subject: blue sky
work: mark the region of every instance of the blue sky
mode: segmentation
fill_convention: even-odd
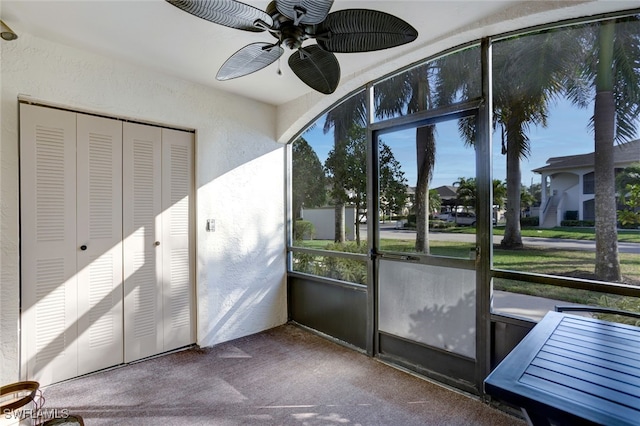
[[[560,100],[550,108],[547,128],[536,126],[530,128],[529,134],[531,149],[530,157],[521,161],[522,183],[528,186],[532,183],[540,183],[540,176],[530,170],[545,166],[548,158],[568,155],[585,154],[593,151],[593,132],[588,128],[589,120],[593,112],[593,105],[585,109],[579,109],[565,100]],[[475,177],[475,162],[472,149],[464,146],[457,133],[456,121],[450,121],[436,125],[436,167],[431,187],[434,188],[443,185],[451,185],[460,177]],[[382,135],[381,139],[392,148],[395,157],[401,164],[409,185],[415,186],[416,177],[415,154],[415,129]],[[333,134],[323,134],[322,128],[325,118],[321,118],[316,127],[307,132],[303,136],[315,150],[322,164],[333,146]],[[504,181],[506,174],[506,159],[500,152],[500,132],[493,135],[493,177]]]

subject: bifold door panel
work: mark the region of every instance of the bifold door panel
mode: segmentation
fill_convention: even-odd
[[[21,137],[21,225],[22,331],[24,364],[30,378],[43,382],[54,382],[77,375],[77,297],[78,291],[76,258],[77,254],[76,221],[76,114],[57,110],[49,110],[22,104],[21,109],[20,133]]]
[[[21,222],[22,365],[24,378],[37,380],[43,385],[194,343],[191,218],[193,134],[45,107],[20,104]]]
[[[122,122],[110,119],[77,114],[77,165],[76,204],[77,217],[76,228],[77,235],[76,240],[78,296],[77,314],[78,332],[78,374],[83,374],[121,363],[123,346],[122,275]]]
[[[160,237],[161,193],[162,163],[162,151],[161,128],[130,123],[124,123],[124,139],[125,143],[123,167],[124,175],[124,250],[125,254],[124,267],[125,339],[125,363],[161,352],[163,347],[162,332],[162,298],[161,283],[162,253]]]
[[[162,200],[162,256],[166,261],[162,262],[163,351],[175,349],[189,344],[195,341],[195,335],[192,318],[194,310],[194,295],[192,289],[193,271],[190,265],[190,205],[193,198],[191,181],[192,177],[193,135],[189,133],[162,128],[163,153]]]

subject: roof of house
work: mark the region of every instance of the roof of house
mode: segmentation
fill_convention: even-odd
[[[435,188],[439,195],[441,199],[441,200],[450,199],[456,199],[457,197],[457,191],[455,187],[450,185],[446,185]]]
[[[536,173],[541,173],[549,171],[571,169],[587,167],[593,167],[594,163],[594,152],[586,154],[565,156],[559,157],[552,157],[547,160],[547,165],[533,170],[532,171]],[[614,164],[627,164],[635,162],[640,162],[640,138],[636,140],[614,146]]]

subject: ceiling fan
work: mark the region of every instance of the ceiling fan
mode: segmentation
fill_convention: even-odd
[[[270,2],[265,11],[235,0],[165,0],[169,3],[193,15],[214,23],[242,30],[256,32],[267,31],[278,40],[274,43],[260,42],[252,43],[242,48],[227,59],[218,72],[216,78],[222,81],[244,76],[257,71],[276,61],[284,52],[282,45],[296,51],[288,58],[288,63],[293,72],[306,84],[315,90],[325,94],[333,93],[337,87],[340,79],[340,66],[334,53],[350,53],[374,51],[398,46],[415,40],[419,34],[412,26],[398,17],[379,11],[367,9],[347,9],[329,13],[334,0],[277,0]],[[303,42],[308,39],[315,39],[316,43],[303,47]]]

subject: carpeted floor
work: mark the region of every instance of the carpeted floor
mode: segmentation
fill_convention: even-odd
[[[293,325],[287,325],[209,348],[188,350],[94,374],[44,388],[45,408],[67,409],[72,413],[82,415],[86,425],[391,425],[397,426],[422,425],[525,425],[522,421],[492,408],[481,402],[392,368],[362,354],[341,346]]]

